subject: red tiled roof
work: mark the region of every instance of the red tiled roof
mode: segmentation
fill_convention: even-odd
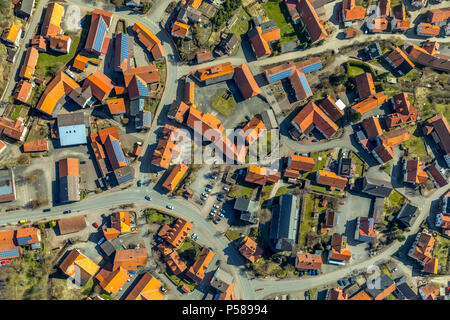
[[[209,113],[203,113],[196,109],[190,106],[188,117],[186,122],[187,126],[188,126],[204,136],[206,139],[214,142],[217,139],[221,137],[225,129],[221,123],[220,120],[215,117]]]
[[[318,255],[306,253],[305,254],[299,253],[296,257],[296,266],[295,264],[296,269],[301,270],[309,270],[311,269],[316,270],[320,270],[322,265],[322,260],[321,255]]]
[[[323,25],[323,21],[320,20],[315,10],[311,4],[308,0],[299,0],[298,5],[299,10],[302,21],[306,27],[307,31],[313,42],[320,40],[324,38],[328,35]]]
[[[195,71],[195,76],[200,80],[198,81],[203,81],[209,79],[232,73],[234,72],[234,68],[231,62],[224,62],[226,63],[218,64],[213,66],[200,69],[199,69]]]
[[[138,266],[145,266],[147,263],[147,248],[140,248],[138,249],[116,250],[113,265],[113,270],[117,269],[117,268],[121,267],[128,271],[132,270],[136,271]]]
[[[261,93],[261,90],[255,80],[247,64],[243,64],[235,68],[234,78],[239,89],[244,99],[247,99]]]
[[[196,54],[197,63],[201,63],[206,62],[212,60],[212,58],[211,51],[207,49],[203,49],[205,50],[198,51]]]
[[[215,254],[214,251],[211,250],[205,247],[204,247],[199,257],[195,262],[193,266],[191,266],[186,274],[189,277],[193,280],[197,282],[200,282],[204,277],[206,271],[209,265]]]
[[[0,117],[0,132],[4,135],[16,140],[20,140],[21,139],[23,134],[26,127],[23,124],[21,119],[11,120],[6,118]]]
[[[194,82],[188,81],[185,82],[184,93],[184,102],[186,105],[186,107],[191,106],[195,103],[195,86]],[[180,122],[184,122],[182,118]]]
[[[171,32],[172,36],[176,36],[181,38],[185,38],[189,29],[189,25],[182,23],[178,21],[175,21],[172,28]]]
[[[280,172],[276,171],[276,170],[259,167],[254,165],[250,165],[248,169],[248,171],[245,178],[245,181],[261,185],[264,185],[269,182],[270,183],[275,183],[279,180],[281,176]]]
[[[406,128],[400,128],[402,129],[398,129],[383,133],[379,138],[381,142],[382,143],[386,145],[391,147],[399,144],[409,139],[410,137],[410,133],[408,129]]]
[[[428,176],[424,170],[424,166],[423,163],[417,160],[408,159],[407,161],[406,159],[406,173],[405,171],[407,183],[408,182],[417,183],[421,184],[425,183],[428,179]]]
[[[440,32],[440,27],[436,25],[429,24],[429,23],[422,22],[418,24],[416,28],[418,34],[422,35],[433,36],[438,36]]]
[[[144,26],[141,22],[137,21],[133,26],[132,29],[136,32],[139,39],[146,48],[152,55],[155,60],[157,60],[165,56],[165,53],[161,44],[161,42],[149,29]]]
[[[23,146],[24,153],[25,152],[31,152],[48,151],[48,140],[46,139],[40,139],[42,140],[38,140],[31,142],[25,143]]]
[[[416,121],[418,114],[418,110],[413,106],[410,103],[407,93],[401,93],[396,95],[392,98],[393,106],[395,113],[389,114],[386,118],[386,123],[389,128],[410,123]]]
[[[342,11],[343,9],[343,20],[346,21],[360,20],[364,19],[366,14],[366,10],[364,7],[360,6],[355,6],[355,0],[343,0]]]
[[[373,138],[378,136],[382,134],[382,131],[378,117],[373,117],[365,119],[362,122],[362,126],[368,138]]]
[[[326,300],[348,300],[348,295],[345,293],[340,289],[336,288],[332,288],[328,293],[328,299]]]
[[[385,92],[379,92],[356,104],[352,107],[355,111],[361,113],[359,114],[363,114],[382,104],[387,101],[388,97],[388,96],[383,93]]]
[[[337,175],[333,172],[322,170],[318,170],[317,173],[317,183],[320,184],[324,185],[329,186],[332,188],[336,188],[340,190],[344,190],[347,184],[349,178],[345,178]]]
[[[246,141],[250,145],[257,141],[258,138],[265,132],[266,132],[266,128],[262,120],[256,117],[253,117],[242,129],[242,131]]]
[[[15,99],[23,103],[27,104],[27,102],[30,96],[33,87],[31,83],[27,81],[23,80],[20,80],[17,84],[17,85],[14,91],[14,95]]]
[[[333,100],[330,96],[326,96],[328,97],[326,98],[320,102],[320,106],[330,117],[333,121],[336,121],[340,119],[344,114],[344,110],[342,110],[336,105],[335,100]]]
[[[259,247],[258,247],[256,242],[252,239],[247,236],[246,235],[243,239],[239,248],[239,252],[247,259],[251,262],[254,263],[259,260],[262,256],[262,254],[263,250]]]
[[[155,64],[152,64],[144,66],[130,69],[123,70],[124,81],[125,83],[125,87],[128,87],[131,81],[136,74],[138,76],[147,83],[151,84],[152,83],[159,82],[160,80],[158,69]]]
[[[315,163],[314,159],[310,157],[306,157],[298,155],[290,155],[287,160],[287,169],[291,170],[302,171],[313,171],[315,164]]]
[[[182,163],[175,165],[170,172],[166,179],[162,185],[163,188],[169,192],[170,192],[174,191],[177,186],[180,182],[182,178],[189,168],[189,167]]]
[[[89,58],[80,54],[78,54],[75,58],[75,59],[72,66],[77,69],[81,71],[84,71],[89,60]]]
[[[97,98],[100,102],[107,98],[114,87],[110,78],[109,78],[102,72],[97,70],[87,78],[84,80],[82,88],[85,88],[90,85],[93,96]]]
[[[250,41],[253,49],[257,58],[260,58],[271,55],[271,51],[268,43],[264,39],[262,36],[261,26],[257,26],[256,28],[256,32],[253,32],[253,34],[250,38]]]
[[[356,84],[359,97],[360,100],[363,100],[376,93],[372,75],[371,73],[364,73],[355,77]]]
[[[351,253],[349,245],[345,242],[344,243],[343,235],[335,234],[333,234],[331,241],[331,255],[329,255],[329,259],[337,260],[342,261],[346,261],[350,260],[352,254]]]
[[[123,98],[113,98],[115,99],[110,99],[106,101],[107,105],[109,110],[112,115],[121,114],[126,113],[125,102]]]
[[[62,51],[66,53],[68,53],[70,49],[71,38],[69,36],[65,35],[56,35],[50,37],[49,46],[52,49]]]
[[[312,125],[319,129],[322,133],[328,137],[332,136],[338,129],[338,126],[317,106],[312,100],[293,118],[292,122],[298,125],[302,132],[304,132]]]
[[[24,63],[23,63],[19,73],[20,77],[27,79],[31,79],[31,78],[34,74],[35,69],[38,59],[39,53],[36,47],[32,46],[27,49],[27,52],[25,58]]]
[[[450,7],[445,7],[447,8],[432,9],[427,12],[428,21],[431,23],[436,23],[446,21],[450,18]]]

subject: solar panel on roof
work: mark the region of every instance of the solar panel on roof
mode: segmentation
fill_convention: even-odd
[[[0,257],[3,258],[11,257],[19,255],[19,253],[18,249],[14,249],[12,250],[8,250],[0,252]]]
[[[149,92],[147,84],[141,80],[137,78],[136,78],[139,94],[141,96],[149,96]]]
[[[95,40],[93,45],[93,49],[99,52],[100,52],[103,44],[104,39],[106,32],[107,25],[106,24],[102,17],[100,17],[99,20],[98,28],[96,33]]]
[[[32,240],[32,236],[30,235],[31,236],[17,238],[17,241],[18,245],[24,245],[28,244],[29,241]]]
[[[305,75],[301,74],[303,75],[300,75],[300,80],[302,84],[303,88],[304,89],[306,94],[310,94],[312,93],[307,81]]]
[[[126,160],[122,150],[120,146],[120,144],[118,140],[113,140],[112,143],[113,149],[116,156],[118,162],[126,162]]]
[[[122,34],[122,41],[120,63],[122,63],[124,59],[128,57],[128,35],[126,34]]]

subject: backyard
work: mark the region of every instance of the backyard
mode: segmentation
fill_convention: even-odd
[[[233,185],[230,192],[229,192],[228,196],[232,198],[243,198],[250,199],[253,193],[254,188],[248,186],[238,185]]]
[[[405,197],[395,190],[393,190],[388,198],[385,198],[384,207],[385,218],[386,217],[387,217],[398,211],[404,203]]]
[[[436,235],[435,240],[435,244],[433,250],[433,256],[438,259],[438,262],[441,269],[441,274],[448,274],[447,265],[449,256],[450,240],[440,235]]]
[[[356,164],[355,174],[355,178],[360,177],[363,175],[364,169],[364,164],[363,160],[359,157],[358,157],[356,153],[352,152],[350,152],[350,158],[354,160]]]
[[[158,225],[170,224],[176,219],[168,214],[167,214],[155,209],[147,209],[146,213],[145,214],[147,223],[152,224],[150,223],[160,224]]]
[[[306,240],[308,232],[310,232],[312,228],[313,220],[313,216],[312,216],[315,204],[315,200],[314,195],[310,194],[303,198],[305,202],[304,207],[304,212],[303,212],[298,233],[297,243],[299,244],[300,248],[304,248],[306,245]]]
[[[411,125],[407,127],[410,133],[410,139],[409,139],[403,143],[403,147],[407,149],[408,149],[408,155],[409,157],[413,157],[422,158],[421,160],[425,160],[428,156],[423,138],[422,139],[422,134],[421,130],[416,126],[418,125]]]
[[[228,116],[230,115],[233,109],[235,104],[235,100],[234,99],[231,95],[227,98],[223,97],[227,94],[223,93],[219,93],[216,97],[212,103],[212,107],[217,111],[223,115]]]
[[[280,29],[281,37],[280,42],[282,43],[287,42],[298,39],[297,35],[291,23],[287,21],[285,16],[282,11],[282,6],[286,6],[283,1],[281,2],[267,2],[262,5],[267,14],[271,20],[273,20]]]
[[[230,30],[230,32],[237,36],[239,39],[239,35],[246,34],[249,28],[249,25],[250,17],[242,7],[238,15],[238,18],[236,22],[232,27]]]

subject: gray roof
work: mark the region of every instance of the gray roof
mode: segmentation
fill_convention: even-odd
[[[233,276],[227,272],[220,268],[218,268],[214,274],[214,275],[210,282],[212,287],[221,292],[225,292],[229,286],[233,281]]]
[[[384,204],[384,198],[376,197],[374,201],[373,206],[372,218],[373,218],[375,223],[381,223],[383,214]]]
[[[70,98],[79,105],[79,106],[84,107],[88,100],[92,98],[92,93],[91,88],[92,87],[88,86],[84,89],[80,87],[75,88],[75,89],[70,92],[69,97]]]
[[[35,0],[22,0],[20,4],[19,12],[25,13],[30,16],[31,16]]]
[[[351,175],[353,159],[349,158],[341,158],[339,162],[339,175],[343,176],[347,176],[347,177]]]
[[[140,98],[129,101],[131,102],[130,103],[130,115],[132,116],[136,116],[140,113],[139,112],[144,110],[145,100]]]
[[[299,212],[297,206],[297,197],[292,194],[284,194],[279,199],[279,203],[273,207],[273,212],[270,230],[270,238],[273,239],[276,244],[276,249],[284,251],[292,250],[297,234],[297,228]]]
[[[268,130],[274,129],[278,128],[278,124],[274,113],[272,109],[269,109],[261,113],[261,117],[263,122],[267,129]]]
[[[57,119],[58,127],[62,127],[69,126],[85,124],[84,116],[84,112],[76,112],[74,113],[62,114],[57,117]]]
[[[412,205],[408,204],[404,204],[398,214],[396,218],[399,222],[400,222],[406,227],[411,227],[414,223],[417,217],[416,213],[418,208]]]
[[[261,24],[261,31],[264,32],[268,30],[270,30],[276,28],[277,28],[277,27],[276,23],[272,20],[270,20]]]
[[[394,282],[390,277],[384,274],[375,280],[376,281],[373,285],[378,288],[372,288],[370,290],[368,286],[365,290],[368,294],[374,298],[375,298],[386,289],[391,286]],[[376,282],[379,282],[379,287],[378,287]]]
[[[393,188],[392,189],[392,184],[388,181],[381,180],[367,177],[364,177],[362,181],[362,192],[363,192],[376,197],[388,197],[390,194]]]
[[[418,296],[416,292],[407,284],[405,275],[395,280],[396,284],[396,289],[394,292],[395,294],[399,299],[416,300],[418,299]]]
[[[125,166],[118,169],[114,170],[114,174],[118,184],[120,184],[119,185],[130,181],[133,180],[133,171],[131,167],[129,166]]]
[[[60,202],[66,202],[79,201],[80,199],[79,177],[75,176],[65,176],[60,178],[59,179],[59,198]]]
[[[115,239],[109,240],[104,241],[100,246],[107,256],[111,256],[114,252],[122,246],[122,241],[118,238],[116,237]]]

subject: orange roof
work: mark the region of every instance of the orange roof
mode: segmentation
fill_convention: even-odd
[[[52,49],[62,51],[67,53],[70,49],[71,39],[69,36],[65,35],[55,35],[50,37],[49,46]]]
[[[342,7],[343,11],[343,20],[346,21],[360,20],[364,19],[366,14],[366,10],[364,7],[360,6],[355,6],[355,0],[344,0],[343,3]]]
[[[164,299],[164,295],[161,291],[162,283],[157,279],[147,272],[141,277],[138,283],[134,286],[130,293],[126,296],[125,300],[160,300]]]
[[[185,264],[181,259],[178,254],[177,251],[172,251],[172,252],[164,257],[164,259],[168,266],[175,275],[179,275],[180,273],[184,272],[186,268],[187,268]]]
[[[64,12],[64,7],[57,3],[50,3],[45,11],[44,20],[41,29],[41,35],[46,37],[61,34],[62,30],[60,26]]]
[[[374,18],[372,21],[372,27],[373,25],[372,32],[375,33],[381,32],[387,30],[388,24],[388,20],[385,18]]]
[[[347,185],[348,179],[337,175],[333,172],[323,170],[319,170],[318,172],[317,170],[317,183],[325,185],[342,190],[344,190],[345,186]]]
[[[83,89],[90,85],[92,92],[93,96],[95,96],[99,101],[103,101],[104,99],[108,97],[114,86],[109,78],[102,72],[97,70],[88,77],[83,83]]]
[[[115,253],[113,268],[113,270],[117,269],[117,268],[121,267],[127,270],[137,270],[137,267],[141,266],[145,266],[147,263],[147,248],[138,248],[140,249],[135,249],[117,250]]]
[[[175,136],[174,132],[177,128],[166,124],[163,129],[162,136],[158,141],[158,143],[153,153],[152,158],[152,164],[156,165],[163,168],[168,169],[172,158],[177,156],[180,151],[180,147],[175,144]]]
[[[293,154],[288,157],[287,162],[287,169],[299,171],[311,171],[314,169],[315,163],[314,159],[310,157],[306,157],[299,155],[297,155]]]
[[[258,247],[256,242],[248,236],[244,236],[244,237],[239,248],[239,252],[247,259],[251,262],[254,263],[259,260],[262,256],[262,254],[263,250],[259,247]]]
[[[27,51],[24,62],[20,71],[20,77],[27,79],[31,79],[32,75],[33,76],[38,59],[39,53],[35,46],[34,48],[33,46],[27,49]]]
[[[363,290],[360,291],[355,295],[351,298],[348,300],[374,300]]]
[[[338,288],[332,288],[332,289],[328,291],[328,299],[326,300],[348,300],[348,295]]]
[[[382,104],[387,101],[388,97],[388,96],[383,93],[385,92],[379,92],[372,95],[370,96],[366,99],[354,105],[352,108],[356,111],[362,114],[363,114]]]
[[[440,32],[440,27],[436,25],[434,25],[427,23],[421,22],[423,23],[418,24],[417,27],[417,33],[421,35],[438,36]]]
[[[259,137],[260,136],[267,131],[265,126],[262,120],[258,118],[254,117],[242,128],[242,134],[244,135],[245,139],[249,145],[254,144],[252,143],[256,142]]]
[[[205,247],[204,247],[199,257],[195,262],[193,266],[190,267],[186,275],[190,277],[193,280],[199,282],[204,279],[205,272],[207,269],[209,265],[215,254],[213,251]]]
[[[123,98],[116,98],[114,99],[110,99],[106,101],[107,105],[109,110],[112,115],[121,114],[126,112],[125,107],[125,102]]]
[[[234,78],[241,93],[244,98],[245,99],[249,98],[261,93],[261,90],[255,80],[247,64],[243,64],[235,68]]]
[[[295,266],[298,270],[304,270],[315,269],[313,270],[321,269],[322,264],[322,260],[321,255],[312,254],[306,253],[298,253],[296,257],[296,261]]]
[[[80,54],[78,54],[75,58],[74,62],[73,63],[73,67],[81,71],[84,71],[89,60],[89,58]]]
[[[436,23],[445,21],[450,18],[450,7],[446,7],[446,8],[433,9],[428,11],[427,13],[428,19],[430,23]]]
[[[352,256],[349,245],[345,242],[343,236],[338,234],[333,234],[332,238],[331,243],[332,250],[329,259],[344,261],[348,261],[351,257]]]
[[[218,118],[209,113],[203,113],[196,109],[190,106],[188,117],[186,123],[189,127],[202,134],[205,138],[214,142],[218,138],[216,137],[221,137],[225,129]]]
[[[61,159],[59,162],[59,177],[72,176],[77,177],[81,176],[79,174],[79,160],[76,158],[64,158],[66,159]]]
[[[6,36],[5,40],[7,40],[13,43],[14,43],[18,40],[20,32],[21,32],[21,26],[13,24],[11,26],[6,34]]]
[[[166,230],[166,232],[163,237],[166,241],[174,247],[179,248],[192,228],[192,224],[191,224],[187,221],[181,218],[178,218],[175,222],[174,226]]]
[[[198,9],[202,2],[202,0],[189,0],[188,5],[194,8],[194,9]]]
[[[59,101],[75,89],[79,87],[77,83],[64,72],[59,72],[47,86],[38,103],[36,108],[45,114],[55,116],[54,113],[56,107]]]
[[[139,39],[143,44],[146,48],[152,55],[155,60],[159,59],[165,56],[165,53],[161,44],[161,42],[149,29],[144,26],[141,22],[137,21],[133,26],[132,29],[136,32]]]
[[[184,92],[184,103],[188,105],[193,105],[194,103],[195,89],[195,85],[194,83],[190,81],[186,81],[185,83]]]
[[[263,32],[262,33],[261,35],[264,40],[269,43],[273,41],[278,40],[282,37],[281,36],[280,28],[276,27],[275,28],[269,29]]]
[[[14,95],[15,99],[21,102],[26,103],[28,103],[27,102],[29,98],[33,87],[31,83],[27,81],[23,80],[20,80],[17,84],[16,89],[15,87]]]
[[[173,168],[162,185],[162,187],[169,192],[175,191],[174,190],[181,180],[182,178],[189,168],[189,167],[181,163],[173,167]]]
[[[99,266],[90,259],[84,255],[77,249],[73,249],[60,264],[59,267],[64,273],[70,277],[74,277],[78,272],[81,272],[80,276],[86,280],[87,280],[91,277],[99,270]]]
[[[383,133],[379,138],[381,142],[387,146],[391,147],[399,144],[405,141],[407,141],[410,137],[410,133],[408,129],[406,128],[402,128],[398,129]]]
[[[127,271],[124,268],[120,267],[112,272],[105,269],[102,269],[96,277],[96,279],[100,281],[100,286],[108,293],[117,294],[129,278]]]
[[[428,284],[423,286],[419,288],[419,292],[423,294],[424,295],[426,300],[434,300],[439,294],[439,288],[438,288],[434,285],[431,283]]]
[[[319,18],[313,6],[310,1],[306,0],[299,0],[298,4],[298,8],[301,13],[301,19],[307,30],[307,31],[313,42],[320,40],[329,35],[325,30],[323,21],[319,19]]]
[[[40,139],[42,140],[38,140],[31,142],[25,143],[23,146],[24,153],[25,152],[33,152],[44,151],[48,151],[48,140],[46,139]]]
[[[421,184],[425,183],[428,179],[428,175],[427,174],[424,170],[424,165],[421,161],[417,160],[410,159],[406,160],[406,173],[405,171],[407,182],[409,182]]]
[[[321,131],[325,136],[330,137],[338,130],[338,126],[311,100],[293,119],[291,123],[296,125],[300,129],[302,133],[306,131],[309,127],[313,125]]]
[[[168,115],[168,118],[176,121],[180,123],[183,123],[185,118],[190,108],[185,102],[178,100],[174,100],[174,101],[171,106],[170,109],[171,110]],[[187,90],[191,93],[194,91],[187,88],[189,87],[185,87],[185,96]],[[187,100],[186,95],[185,98],[185,100]],[[191,87],[192,89],[192,86],[188,86]]]
[[[257,58],[259,58],[267,56],[271,54],[271,51],[268,43],[262,36],[262,30],[260,26],[258,26],[253,30],[257,30],[255,31],[251,30],[249,36],[251,43],[253,49]]]
[[[272,183],[276,183],[280,178],[281,174],[278,171],[253,165],[248,166],[248,171],[245,178],[245,181],[261,185],[265,185],[268,182]]]
[[[224,62],[226,63],[218,64],[213,66],[200,69],[198,69],[195,73],[199,80],[202,81],[220,76],[234,72],[234,68],[231,62]]]
[[[178,21],[175,21],[174,23],[171,31],[172,35],[177,36],[182,38],[186,37],[188,31],[190,27],[189,25],[182,23]]]

